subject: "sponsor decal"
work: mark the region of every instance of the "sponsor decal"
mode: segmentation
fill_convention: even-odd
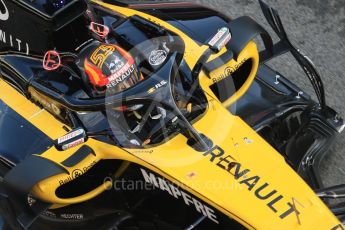
[[[230,33],[226,35],[224,39],[220,41],[216,48],[220,51],[222,48],[226,46],[231,39],[232,37],[232,36]]]
[[[214,46],[227,31],[227,28],[223,27],[225,28],[221,28],[215,36],[210,40],[209,44],[210,46]]]
[[[80,213],[81,214],[74,214],[66,213],[64,214],[60,214],[60,217],[64,219],[67,219],[80,220],[84,219],[84,215]]]
[[[243,60],[235,65],[230,67],[231,66],[229,66],[224,69],[224,73],[216,77],[212,78],[213,83],[216,83],[230,76],[244,64],[248,59],[243,59]]]
[[[50,211],[45,211],[41,214],[43,215],[50,218],[56,218],[56,214]]]
[[[80,213],[63,213],[59,215],[60,218],[67,219],[80,220],[84,219],[84,214]],[[58,218],[58,217],[54,212],[47,210],[43,212],[42,211],[42,216],[43,215],[49,218]],[[31,206],[36,203],[36,200],[29,195],[28,198],[28,202],[29,206]]]
[[[147,92],[150,94],[154,92],[158,89],[167,85],[167,81],[163,80],[161,82],[157,84],[153,87],[148,90]]]
[[[77,169],[73,170],[72,174],[71,174],[74,179],[75,179],[82,175],[83,173],[84,172],[80,169]]]
[[[109,81],[115,81],[121,79],[122,82],[125,77],[122,75],[129,75],[128,72],[131,73],[134,71],[134,65],[129,64],[131,63],[126,63],[126,64],[122,66],[119,70],[115,72],[111,75],[108,78]]]
[[[4,2],[4,0],[0,0],[0,20],[5,21],[9,19],[9,12],[7,7]]]
[[[167,81],[163,80],[161,82],[155,85],[155,88],[158,89],[166,85],[167,83]]]
[[[135,69],[135,65],[133,64],[127,63],[119,70],[110,76],[108,78],[109,84],[107,84],[107,88],[111,88],[116,86],[124,81],[132,75]]]
[[[298,217],[300,213],[297,209],[294,201],[302,207],[304,206],[294,198],[291,199],[291,202],[284,201],[284,196],[276,189],[258,175],[254,173],[249,169],[242,166],[242,164],[238,162],[230,155],[225,153],[225,152],[222,148],[218,146],[214,146],[212,149],[204,153],[203,156],[208,157],[210,161],[218,167],[232,175],[239,184],[244,186],[259,200],[265,203],[268,208],[274,213],[279,216],[280,219],[284,219],[294,213]]]
[[[58,138],[58,144],[62,144],[60,143],[65,142],[74,138],[75,137],[84,133],[84,130],[83,129],[79,129],[77,130],[72,132],[62,137]]]
[[[209,43],[208,43],[210,47],[214,50],[218,51],[219,52],[222,48],[226,46],[231,39],[232,36],[231,35],[229,28],[225,27],[222,27],[215,36],[211,39]]]
[[[63,213],[58,216],[54,213],[50,211],[45,211],[41,214],[43,215],[50,218],[57,218],[59,217],[63,219],[76,220],[82,220],[84,219],[84,215],[81,213]]]
[[[29,44],[22,41],[21,39],[17,38],[11,34],[10,34],[5,31],[1,29],[0,30],[0,42],[2,42],[4,44],[9,45],[13,48],[16,48],[19,52],[23,52],[27,55],[29,54],[30,50]]]
[[[30,51],[29,44],[22,41],[21,39],[17,38],[11,34],[10,34],[2,29],[0,29],[0,42],[1,42],[6,45],[10,45],[12,48],[16,48],[19,52],[23,52],[27,54],[25,55],[28,55]],[[0,20],[3,21],[7,21],[9,18],[9,11],[5,3],[4,4],[4,0],[0,0]]]
[[[45,109],[46,109],[54,114],[59,116],[61,113],[61,111],[59,107],[53,103],[46,97],[38,93],[30,88],[29,91],[33,100],[41,105]]]
[[[115,47],[111,45],[101,45],[93,52],[90,58],[91,62],[99,68],[103,68],[102,67],[107,58],[115,51]]]
[[[166,180],[160,177],[155,176],[155,174],[145,171],[147,170],[141,169],[142,174],[146,182],[153,185],[157,188],[162,189],[160,190],[165,191],[175,198],[178,199],[182,199],[187,206],[190,206],[195,208],[195,210],[202,214],[212,221],[218,224],[219,222],[216,215],[214,210],[209,207],[198,200]]]
[[[136,150],[132,152],[135,154],[152,154],[153,152],[153,150]]]
[[[125,65],[125,62],[121,61],[119,57],[118,56],[114,56],[114,59],[110,61],[110,63],[105,62],[104,65],[106,65],[108,67],[112,74],[116,72]]]
[[[81,169],[77,169],[73,170],[73,171],[69,176],[64,179],[60,180],[59,183],[60,186],[66,184],[71,181],[86,173],[89,170],[98,162],[94,161],[90,164],[91,165],[86,166]]]
[[[64,150],[64,151],[71,148],[75,147],[85,142],[85,139],[83,138],[81,138],[72,142],[62,146],[62,150]]]
[[[153,51],[152,51],[149,57],[149,63],[153,66],[158,66],[164,63],[164,62],[167,58],[167,56],[168,56],[166,51],[162,50],[155,50]]]

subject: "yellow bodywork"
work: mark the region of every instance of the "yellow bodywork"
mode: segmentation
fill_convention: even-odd
[[[61,163],[75,153],[80,146],[61,152],[52,147],[39,156],[50,160],[64,167],[70,174],[62,174],[46,179],[35,186],[32,193],[41,199],[59,205],[67,205],[86,201],[93,198],[112,186],[111,182],[106,182],[95,190],[76,198],[62,199],[56,196],[55,191],[60,185],[59,181],[68,179],[76,169],[89,168],[102,159],[119,159],[138,164],[153,171],[172,182],[182,186],[189,192],[211,206],[250,229],[330,229],[340,224],[338,220],[300,177],[290,167],[281,155],[264,140],[242,120],[225,109],[246,92],[255,77],[259,63],[258,51],[254,42],[250,42],[240,55],[237,61],[233,60],[226,64],[231,67],[251,58],[253,65],[251,73],[244,85],[236,94],[222,104],[215,96],[209,87],[216,81],[216,76],[224,70],[221,68],[212,73],[210,78],[201,72],[200,82],[209,102],[209,106],[203,117],[193,124],[196,130],[207,135],[213,142],[215,147],[209,152],[204,153],[196,151],[186,144],[186,138],[182,135],[177,135],[168,142],[149,149],[122,149],[90,138],[86,144],[92,147],[96,154],[90,155],[74,167],[65,167]],[[0,99],[51,138],[56,139],[66,134],[62,124],[46,111],[41,109],[29,101],[5,82],[0,79]],[[199,45],[179,30],[165,22],[152,16],[133,10],[95,1],[94,3],[114,11],[118,12],[127,17],[139,15],[176,33],[183,39],[186,48],[184,58],[189,66],[193,68],[199,58],[208,47]]]

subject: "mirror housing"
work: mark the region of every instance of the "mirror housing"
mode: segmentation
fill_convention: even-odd
[[[56,148],[60,151],[64,151],[79,145],[84,143],[86,142],[88,138],[86,132],[83,128],[76,128],[65,135],[61,137],[54,141],[55,142],[54,144]]]
[[[219,52],[229,43],[232,37],[230,30],[226,27],[222,27],[218,32],[213,38],[212,37],[208,43],[208,44],[213,51],[218,53]]]
[[[106,39],[110,31],[109,27],[105,26],[105,25],[93,22],[91,22],[89,27],[91,31],[101,38],[102,39]]]

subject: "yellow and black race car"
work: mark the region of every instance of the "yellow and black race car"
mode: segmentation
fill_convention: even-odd
[[[319,164],[333,140],[345,127],[342,119],[326,103],[324,89],[320,76],[309,58],[296,49],[289,40],[277,11],[259,0],[264,15],[280,40],[275,44],[264,28],[247,16],[233,19],[206,7],[186,2],[142,2],[126,3],[114,0],[0,0],[0,222],[3,229],[114,229],[122,230],[147,229],[151,230],[204,229],[305,229],[340,230],[345,228],[342,223],[345,212],[345,204],[329,204],[329,199],[345,196],[345,186],[324,188],[319,175]],[[265,64],[269,60],[289,51],[300,65],[312,84],[318,98],[317,102],[285,77]],[[263,40],[262,50],[257,44]]]

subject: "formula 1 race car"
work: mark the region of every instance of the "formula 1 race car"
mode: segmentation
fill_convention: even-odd
[[[345,185],[325,188],[320,178],[319,165],[333,140],[345,127],[342,118],[326,104],[325,94],[321,78],[311,60],[290,42],[277,11],[259,0],[264,16],[281,41],[274,43],[265,29],[248,16],[231,19],[221,13],[197,4],[182,2],[141,2],[127,3],[115,0],[0,0],[0,222],[3,229],[115,229],[122,230],[147,229],[152,230],[201,229],[344,229],[342,217],[345,213],[345,204],[330,202],[332,198],[345,197]],[[295,58],[310,81],[316,93],[318,101],[265,63],[288,51]],[[257,44],[263,40],[263,49],[259,51]]]

